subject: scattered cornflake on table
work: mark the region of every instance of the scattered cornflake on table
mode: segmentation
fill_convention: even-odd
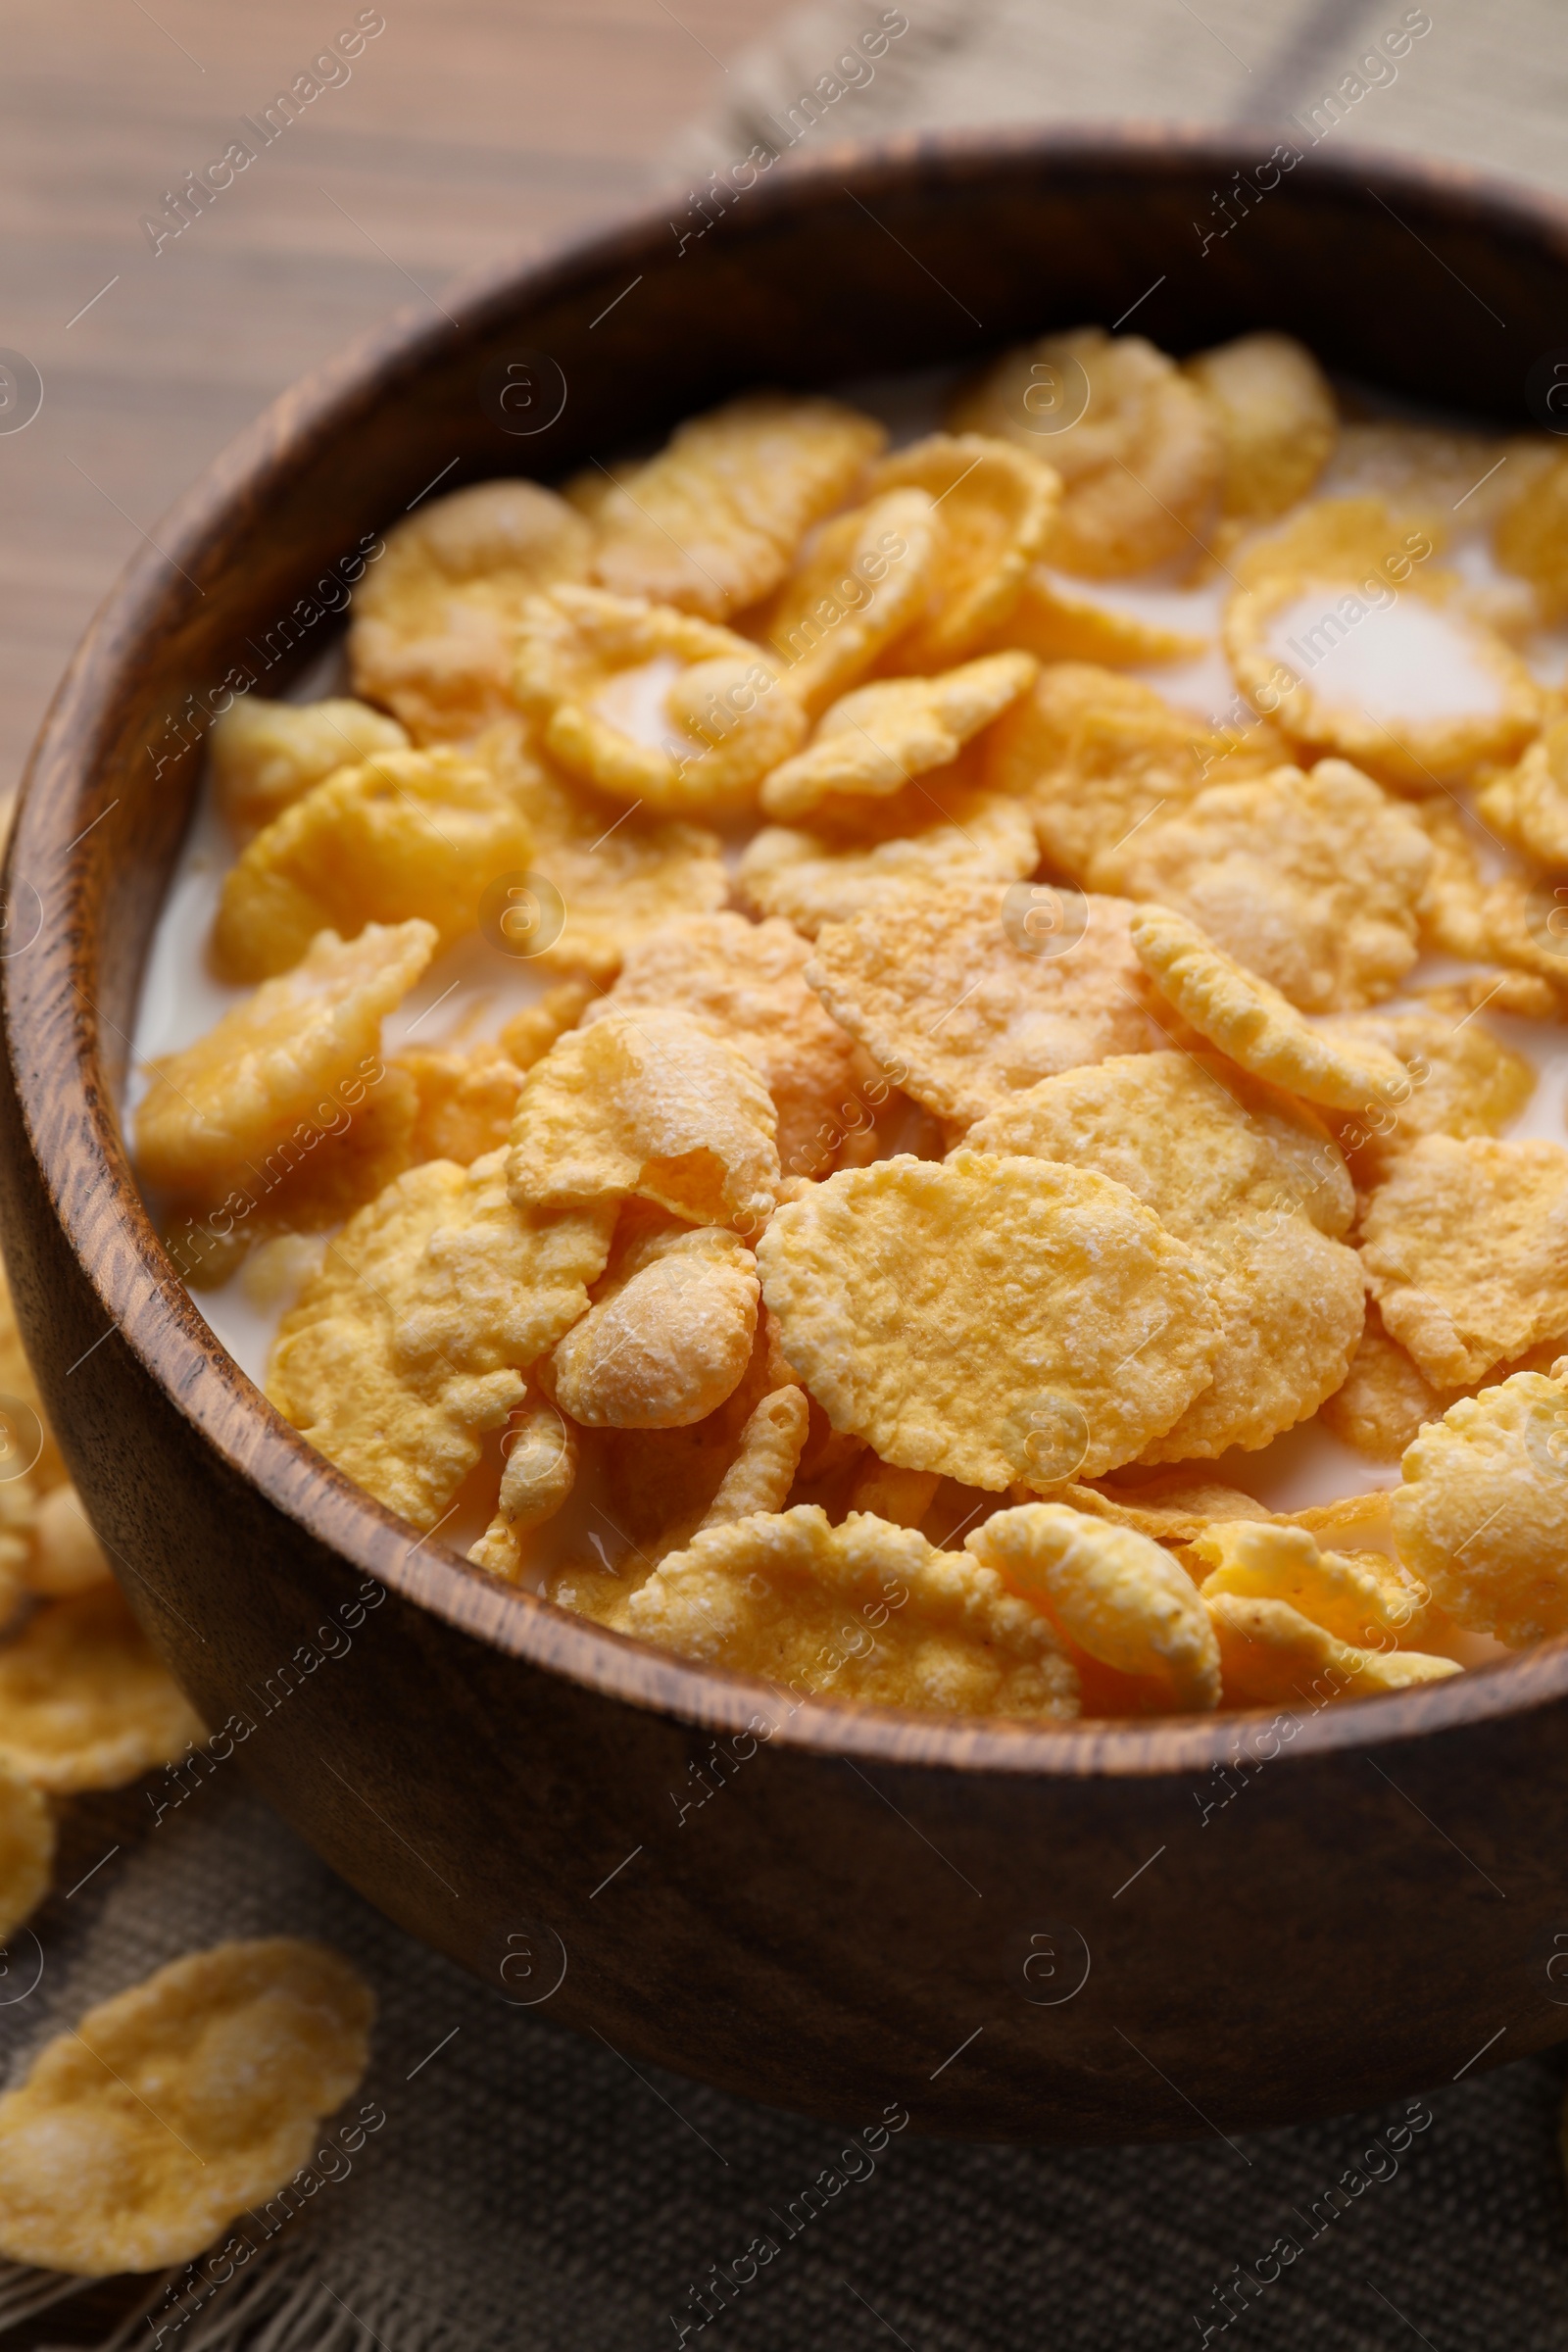
[[[0,1645],[0,1759],[53,1795],[120,1788],[155,1766],[175,1760],[189,1744],[206,1737],[203,1725],[153,1651],[117,1586],[102,1584],[74,1595],[45,1600]]]
[[[327,1946],[281,1937],[223,1943],[172,1962],[132,1987],[95,2006],[37,2052],[23,2082],[0,2099],[0,2251],[15,2261],[87,2277],[157,2270],[193,2260],[229,2222],[266,2201],[309,2161],[320,2120],[333,2114],[359,2085],[367,2065],[374,1996],[351,1965]]]

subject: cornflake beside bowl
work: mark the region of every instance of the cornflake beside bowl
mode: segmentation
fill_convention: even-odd
[[[1168,228],[1213,152],[1037,141],[863,164],[856,187],[931,275],[918,290],[878,259],[836,325],[829,301],[872,256],[834,182],[783,174],[680,275],[648,231],[472,299],[460,336],[388,349],[287,448],[251,462],[261,567],[234,564],[239,508],[199,500],[174,535],[212,609],[177,643],[232,662],[281,550],[408,507],[413,467],[456,435],[468,486],[405,524],[368,574],[345,677],[219,730],[227,846],[210,817],[168,922],[211,908],[232,988],[218,1035],[192,990],[162,1033],[178,960],[162,935],[144,1031],[167,1054],[130,1116],[188,1301],[122,1173],[89,1246],[71,1171],[115,1146],[74,1074],[8,1147],[12,1215],[75,1240],[24,1310],[78,1474],[116,1545],[182,1613],[168,1642],[205,1713],[325,1609],[364,1628],[309,1732],[283,1710],[253,1745],[263,1782],[337,1864],[419,1934],[626,2047],[827,2113],[891,2086],[929,2128],[1064,2137],[1186,2129],[1161,2076],[1229,2127],[1408,2085],[1474,2049],[1482,1997],[1537,2044],[1529,1951],[1552,1913],[1538,1847],[1560,1740],[1553,1559],[1513,1452],[1554,1460],[1559,1130],[1549,871],[1500,866],[1456,801],[1484,793],[1541,839],[1554,707],[1530,625],[1553,618],[1549,576],[1499,503],[1490,590],[1421,427],[1344,454],[1308,281],[1297,338],[1246,335],[1284,255],[1353,220],[1358,272],[1392,254],[1364,191],[1305,166],[1238,239],[1223,300]],[[89,646],[43,759],[77,784],[25,806],[15,871],[56,892],[104,772],[125,787],[88,851],[86,997],[121,1017],[187,806],[129,786],[122,750],[158,747],[169,665],[117,666],[181,589],[134,574],[121,637]],[[567,494],[492,479],[515,461],[471,387],[523,332],[550,339],[577,401],[525,457]],[[1405,175],[1389,194],[1440,253],[1481,221],[1545,321],[1560,292],[1544,226]],[[1120,287],[1025,270],[1011,221],[1084,254],[1136,222],[1140,261],[1169,264],[1144,337],[1082,326],[1125,310]],[[1367,275],[1362,375],[1408,394],[1449,321],[1443,293],[1374,303]],[[1425,1812],[1521,1896],[1490,1942],[1404,1822]],[[856,374],[941,361],[948,387],[908,445],[891,448]],[[636,468],[605,386],[635,350],[673,434]],[[1301,2032],[1282,2054],[1260,2016],[1216,2038],[1210,2020],[1254,1982],[1290,1983]],[[44,950],[6,969],[12,1059],[44,1012]],[[1430,713],[1403,681],[1430,637],[1473,700]],[[1444,1959],[1419,2020],[1399,1994],[1401,1954],[1443,1921]],[[804,266],[821,325],[808,392],[781,322]],[[938,301],[959,240],[991,359]],[[591,303],[640,270],[650,300],[590,345]],[[64,1379],[109,1309],[126,1336],[94,1356],[95,1398]],[[1095,1958],[1055,2001],[1037,1998],[1042,1948]],[[1427,1419],[1392,1514],[1384,1447]],[[276,1327],[270,1415],[212,1330],[259,1372]],[[1556,451],[1497,444],[1538,495]],[[943,1924],[919,1973],[898,1956],[936,1904]],[[1495,1496],[1486,1532],[1461,1527],[1466,1481]],[[977,2015],[993,2021],[963,2069],[940,2064]],[[1035,385],[1086,391],[1065,420]]]

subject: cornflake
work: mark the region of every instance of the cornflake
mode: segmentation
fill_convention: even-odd
[[[783,1167],[814,1171],[833,1156],[820,1148],[821,1131],[864,1089],[872,1108],[888,1099],[889,1083],[863,1070],[856,1043],[828,1015],[803,976],[811,951],[792,925],[774,918],[755,924],[732,912],[693,917],[651,934],[631,947],[613,989],[583,1014],[587,1026],[612,1011],[639,1005],[676,1006],[716,1027],[754,1065],[772,1098],[778,1121],[777,1147]]]
[[[1284,740],[1263,720],[1245,730],[1211,727],[1169,704],[1150,685],[1075,660],[1045,667],[1032,691],[1004,714],[986,738],[984,775],[988,786],[1025,801],[1035,821],[1041,851],[1057,871],[1084,884],[1097,856],[1113,853],[1155,815],[1177,813],[1206,786],[1239,781],[1275,770],[1292,756]]]
[[[511,690],[516,625],[529,599],[558,583],[584,578],[593,537],[581,516],[561,497],[530,482],[513,479],[475,485],[434,502],[389,535],[385,551],[356,591],[348,650],[357,692],[389,707],[418,742],[463,740],[514,710]]]
[[[1516,466],[1494,530],[1493,547],[1498,564],[1528,580],[1538,597],[1543,618],[1550,623],[1568,609],[1568,462],[1558,450],[1521,469]]]
[[[1342,1383],[1363,1323],[1363,1282],[1356,1253],[1340,1240],[1353,1217],[1353,1195],[1339,1152],[1315,1117],[1217,1060],[1167,1052],[1119,1056],[1047,1080],[969,1130],[973,1150],[1091,1168],[1131,1191],[1200,1262],[1223,1337],[1209,1385],[1144,1453],[1149,1462],[1213,1458],[1233,1446],[1255,1448],[1315,1411]]]
[[[1429,1586],[1435,1599],[1461,1627],[1519,1646],[1568,1632],[1568,1365],[1558,1362],[1551,1378],[1528,1371],[1450,1405],[1441,1421],[1422,1431],[1403,1457],[1403,1481],[1392,1502],[1398,1559]]]
[[[1311,490],[1335,447],[1340,430],[1333,390],[1309,352],[1292,337],[1261,331],[1195,356],[1185,364],[1185,373],[1209,397],[1218,416],[1224,452],[1222,509],[1226,516],[1261,521],[1280,515]]]
[[[37,1505],[33,1521],[30,1552],[19,1569],[24,1583],[29,1592],[52,1597],[72,1595],[111,1583],[113,1570],[84,1513],[75,1488],[68,1483],[52,1489]]]
[[[512,1204],[506,1189],[506,1154],[496,1151],[466,1168],[432,1160],[397,1180],[328,1246],[324,1264],[281,1321],[268,1370],[270,1399],[318,1450],[380,1501],[424,1528],[432,1527],[478,1457],[484,1432],[501,1427],[523,1395],[522,1376],[588,1309],[587,1287],[605,1268],[613,1217],[609,1203],[552,1211]]]
[[[1234,957],[1304,1010],[1354,1009],[1388,996],[1417,958],[1417,905],[1434,856],[1427,836],[1375,783],[1343,760],[1323,760],[1308,774],[1287,767],[1259,780],[1210,786],[1174,814],[1143,826],[1118,850],[1100,853],[1089,869],[1093,887],[1163,905],[1187,915]]]
[[[686,1426],[706,1418],[737,1388],[750,1360],[757,1321],[759,1291],[753,1254],[723,1227],[698,1227],[648,1235],[626,1253],[585,1316],[565,1336],[540,1369],[545,1392],[579,1425],[657,1429]]]
[[[1310,1026],[1281,993],[1229,958],[1182,914],[1154,905],[1136,909],[1129,928],[1133,947],[1157,990],[1190,1026],[1250,1073],[1314,1103],[1347,1109],[1407,1099],[1411,1083],[1401,1061],[1367,1039],[1351,1045]]]
[[[998,638],[1050,663],[1069,662],[1110,666],[1150,665],[1199,660],[1209,650],[1209,638],[1163,626],[1085,591],[1081,583],[1042,563],[1029,567],[1018,602],[997,632]]]
[[[110,1583],[76,1594],[44,1601],[0,1647],[0,1760],[53,1795],[122,1787],[156,1765],[172,1762],[188,1744],[205,1738],[204,1728],[145,1640],[118,1587]]]
[[[680,819],[651,816],[609,799],[561,774],[530,751],[515,723],[491,730],[471,747],[518,801],[533,835],[535,868],[559,895],[561,928],[553,938],[544,930],[534,954],[541,967],[579,976],[584,970],[602,985],[614,977],[629,945],[676,917],[710,911],[724,905],[729,887],[717,834]]]
[[[22,1773],[7,1763],[0,1765],[0,1937],[7,1938],[35,1910],[49,1888],[56,1845],[55,1819],[46,1795]]]
[[[152,1063],[149,1088],[134,1119],[136,1152],[145,1181],[172,1192],[209,1193],[235,1168],[260,1159],[376,1055],[382,1016],[398,1004],[427,966],[438,938],[432,924],[416,919],[390,928],[369,923],[352,943],[323,931],[293,970],[265,984],[192,1046]]]
[[[270,701],[251,694],[239,698],[215,722],[209,740],[214,791],[234,831],[242,841],[263,828],[308,791],[337,769],[409,745],[409,734],[396,719],[352,699],[336,699],[301,706]]]
[[[1065,485],[1061,508],[1051,536],[1050,559],[1064,569],[1094,576],[1117,576],[1198,554],[1216,506],[1225,466],[1224,442],[1216,407],[1163,353],[1138,335],[1113,336],[1095,326],[1040,339],[1005,355],[956,404],[950,420],[956,430],[1002,435],[1050,463]]]
[[[810,939],[827,923],[847,921],[859,911],[895,910],[924,893],[1015,880],[1032,873],[1038,859],[1034,825],[1027,808],[1007,794],[987,791],[974,783],[962,758],[947,769],[932,771],[885,803],[866,805],[852,833],[768,826],[756,833],[743,855],[735,877],[738,894],[759,915],[782,917]]]
[[[926,612],[887,658],[888,665],[904,670],[940,670],[975,653],[1006,620],[1019,596],[1029,567],[1046,544],[1061,495],[1058,477],[1040,455],[980,434],[934,434],[883,460],[872,478],[874,491],[918,487],[933,499],[939,523],[933,581]]]
[[[516,1110],[509,1166],[513,1197],[520,1205],[561,1208],[640,1197],[695,1224],[725,1224],[742,1233],[757,1233],[772,1211],[779,1180],[773,1104],[750,1060],[713,1027],[675,1007],[614,1008],[593,1024],[567,1033],[528,1074]]]
[[[961,1151],[941,1164],[901,1157],[828,1178],[807,1198],[781,1207],[757,1248],[764,1295],[790,1360],[836,1429],[863,1437],[886,1463],[947,1475],[994,1492],[1015,1480],[1048,1485],[1078,1470],[1091,1477],[1135,1457],[1209,1385],[1221,1338],[1200,1260],[1123,1187],[1086,1170]]]
[[[994,1571],[961,1554],[935,1550],[919,1534],[857,1513],[835,1528],[815,1505],[756,1516],[696,1536],[687,1549],[669,1555],[625,1605],[626,1631],[688,1657],[765,1678],[811,1695],[965,1715],[996,1714],[1067,1720],[1077,1713],[1076,1675],[1046,1614],[1006,1589]]]
[[[1476,797],[1476,810],[1481,819],[1528,857],[1546,866],[1568,866],[1568,720],[1558,720],[1528,748],[1517,765],[1490,782]]]
[[[509,1143],[516,1100],[522,1084],[522,1068],[501,1045],[482,1045],[472,1048],[405,1048],[390,1057],[389,1070],[413,1084],[416,1100],[410,1142],[411,1163],[442,1158],[466,1165]]]
[[[780,584],[808,526],[846,502],[886,441],[885,429],[866,416],[831,400],[764,392],[748,396],[680,425],[660,455],[594,499],[593,577],[620,596],[643,597],[717,620],[765,597]]]
[[[1373,1197],[1362,1223],[1362,1259],[1386,1325],[1433,1383],[1455,1387],[1476,1383],[1494,1366],[1546,1341],[1568,1335],[1568,1149],[1553,1143],[1431,1134],[1400,1155]]]
[[[87,2277],[157,2270],[192,2260],[231,2221],[269,2199],[310,2157],[320,2119],[333,2113],[360,2083],[367,2064],[375,2001],[367,1984],[339,1954],[318,1944],[284,1937],[221,1944],[174,1961],[140,1984],[84,2013],[77,2027],[44,2044],[20,2086],[0,2098],[0,2250],[15,2261]]]
[[[227,977],[254,982],[290,970],[324,928],[354,933],[369,922],[429,921],[443,949],[476,927],[482,891],[494,875],[528,866],[532,843],[524,818],[483,766],[452,750],[387,753],[359,766],[343,768],[296,802],[252,841],[225,877],[214,932],[214,955]]]
[[[468,1549],[467,1559],[504,1581],[519,1582],[523,1565],[523,1537],[549,1521],[568,1499],[576,1480],[580,1451],[577,1430],[530,1379],[521,1401],[513,1408],[503,1445],[505,1459],[496,1511],[484,1535]]]
[[[1416,574],[1412,566],[1433,553],[1433,534],[1406,530],[1379,500],[1322,500],[1246,553],[1242,567],[1243,586],[1227,601],[1223,624],[1224,647],[1243,692],[1296,741],[1321,753],[1340,755],[1417,794],[1468,780],[1481,761],[1513,759],[1542,724],[1543,694],[1522,660],[1485,620],[1452,572]],[[1318,665],[1401,596],[1410,600],[1401,631],[1420,662],[1441,664],[1453,682],[1453,703],[1446,713],[1423,717],[1392,701],[1381,711],[1370,707],[1370,693],[1328,676],[1312,683]]]
[[[1396,1158],[1424,1135],[1495,1136],[1522,1110],[1536,1089],[1534,1067],[1478,1021],[1460,1025],[1430,1013],[1355,1014],[1325,1023],[1326,1033],[1357,1045],[1368,1042],[1396,1056],[1407,1072],[1408,1089],[1402,1097],[1366,1104],[1359,1115],[1333,1123],[1358,1188],[1369,1189],[1383,1179]]]
[[[904,1090],[949,1124],[964,1127],[1043,1078],[1109,1054],[1141,1052],[1158,1040],[1146,1008],[1150,1000],[1129,937],[1129,904],[1094,896],[1082,901],[1083,929],[1058,955],[1040,953],[995,882],[982,886],[924,890],[820,930],[808,975],[832,1015],[885,1067],[900,1065]]]
[[[1251,1599],[1221,1592],[1206,1603],[1219,1644],[1225,1700],[1233,1704],[1299,1704],[1308,1707],[1353,1697],[1370,1696],[1446,1679],[1462,1671],[1456,1661],[1412,1650],[1365,1648],[1344,1642],[1284,1600],[1264,1598]]]
[[[838,701],[823,714],[809,747],[773,770],[763,783],[760,798],[765,813],[782,819],[805,815],[837,798],[886,800],[920,774],[950,764],[971,738],[981,732],[1033,682],[1037,663],[1025,653],[995,655],[928,678],[901,678],[863,687]]]
[[[1376,1304],[1369,1307],[1366,1323],[1343,1385],[1322,1406],[1322,1420],[1332,1435],[1373,1460],[1397,1461],[1425,1425],[1439,1419],[1456,1395],[1453,1387],[1440,1387],[1428,1380],[1404,1347],[1388,1334]]]
[[[1412,1633],[1429,1600],[1425,1587],[1378,1554],[1351,1555],[1321,1549],[1313,1534],[1298,1526],[1250,1521],[1214,1524],[1195,1537],[1191,1545],[1205,1572],[1200,1589],[1205,1602],[1224,1594],[1283,1602],[1348,1645],[1366,1648],[1397,1642]]]
[[[1217,1705],[1220,1692],[1219,1652],[1205,1610],[1186,1571],[1158,1544],[1131,1529],[1100,1523],[1061,1503],[1034,1503],[994,1515],[965,1539],[966,1550],[1046,1614],[1070,1642],[1118,1674],[1154,1680],[1169,1707],[1207,1712]]]
[[[541,726],[541,749],[570,774],[619,800],[668,815],[731,814],[754,807],[760,778],[797,750],[808,728],[804,710],[780,682],[779,666],[758,647],[733,632],[675,609],[568,586],[527,608],[519,644],[515,687],[518,703]]]
[[[763,615],[750,626],[779,660],[790,694],[812,716],[861,678],[890,644],[903,635],[930,602],[940,547],[936,504],[924,488],[906,487],[889,491],[818,527]]]

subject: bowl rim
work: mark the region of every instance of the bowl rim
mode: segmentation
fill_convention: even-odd
[[[1066,1780],[1200,1776],[1251,1750],[1287,1716],[1293,1759],[1399,1742],[1527,1712],[1568,1696],[1568,1635],[1542,1643],[1503,1663],[1344,1707],[1236,1709],[1210,1715],[1040,1726],[1009,1718],[945,1718],[904,1709],[796,1697],[760,1677],[685,1663],[494,1579],[392,1513],[307,1445],[229,1356],[176,1274],[144,1207],[119,1130],[94,1004],[74,976],[86,956],[96,852],[81,847],[102,813],[94,728],[164,606],[181,596],[169,570],[188,580],[221,522],[299,464],[304,449],[348,428],[358,407],[390,399],[449,343],[447,310],[408,303],[284,392],[220,452],[127,563],[84,634],[53,697],[26,766],[0,889],[34,888],[48,913],[38,950],[0,961],[0,1003],[13,1085],[52,1211],[92,1293],[162,1394],[213,1454],[305,1534],[396,1592],[489,1646],[604,1696],[699,1726],[844,1759]],[[739,226],[726,215],[714,242],[741,241],[854,186],[873,194],[883,178],[906,182],[911,163],[952,185],[1036,165],[1156,177],[1174,166],[1242,167],[1264,133],[1126,122],[906,134],[788,157],[753,190]],[[1480,233],[1504,231],[1568,248],[1568,204],[1470,167],[1359,148],[1342,156],[1303,155],[1298,181],[1461,209]],[[665,246],[669,191],[656,191],[630,215],[456,279],[442,293],[469,331]],[[49,1062],[27,1044],[75,990],[70,1041]]]

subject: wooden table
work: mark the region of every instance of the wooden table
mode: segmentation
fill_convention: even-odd
[[[42,376],[43,404],[31,423],[0,435],[0,795],[13,789],[49,695],[74,642],[118,569],[180,490],[268,400],[390,309],[439,292],[446,276],[612,216],[662,176],[660,161],[682,122],[713,102],[731,59],[779,13],[764,0],[388,0],[379,8],[274,0],[265,9],[218,0],[15,0],[7,13],[0,109],[0,347],[22,354]],[[222,156],[234,141],[255,155],[176,234],[164,198]],[[305,78],[296,113],[273,106]]]

